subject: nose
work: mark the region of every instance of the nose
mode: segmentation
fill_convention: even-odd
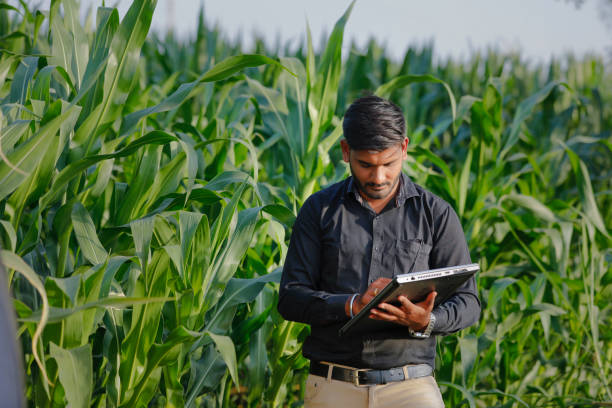
[[[380,184],[381,184],[385,182],[385,178],[384,167],[382,166],[375,166],[373,170],[373,183]]]

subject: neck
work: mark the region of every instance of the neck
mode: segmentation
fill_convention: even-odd
[[[399,188],[400,182],[398,182],[392,191],[385,198],[377,199],[372,198],[365,195],[359,188],[358,190],[360,195],[368,204],[374,211],[375,213],[379,214],[393,198],[395,198]]]

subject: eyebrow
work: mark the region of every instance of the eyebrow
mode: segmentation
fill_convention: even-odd
[[[395,162],[401,158],[401,157],[399,158],[394,158],[379,165],[387,165],[392,163]],[[358,159],[357,158],[357,162],[359,162],[360,164],[375,165],[371,163],[364,160]],[[397,151],[394,151],[393,153],[388,156],[393,156],[395,155]],[[401,151],[401,146],[399,150]]]
[[[400,159],[395,158],[395,159],[390,160],[380,164],[378,165],[386,165],[391,164],[395,162]],[[357,159],[357,162],[361,164],[365,164],[369,165],[374,166],[374,164],[370,162],[368,162],[364,160]]]

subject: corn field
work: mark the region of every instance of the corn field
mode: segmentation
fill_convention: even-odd
[[[260,39],[248,53],[224,36],[221,28],[208,26],[201,12],[197,32],[186,41],[149,32],[156,0],[134,0],[125,17],[112,7],[97,7],[82,21],[77,0],[53,0],[45,11],[0,2],[0,244],[17,318],[28,404],[37,407],[301,407],[308,362],[301,355],[301,344],[310,328],[283,320],[276,310],[278,284],[294,217],[308,195],[349,175],[339,148],[342,114],[354,99],[370,92],[391,99],[402,107],[408,123],[409,153],[403,170],[415,181],[451,203],[462,221],[473,259],[481,264],[478,282],[483,309],[479,324],[456,335],[439,338],[435,373],[448,407],[547,407],[612,406],[612,74],[601,57],[566,57],[541,66],[526,62],[517,54],[474,54],[468,62],[435,61],[432,46],[409,48],[402,61],[393,60],[375,40],[360,48],[343,40],[351,4],[317,51],[307,27],[304,46],[271,48]]]

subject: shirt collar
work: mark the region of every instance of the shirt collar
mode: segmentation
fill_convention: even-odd
[[[414,184],[407,175],[402,172],[400,175],[399,188],[396,194],[395,199],[395,207],[398,207],[404,204],[407,199],[419,195]],[[363,199],[358,190],[358,188],[352,176],[348,178],[348,183],[346,191],[346,195],[352,195],[358,202],[363,204]]]
[[[407,175],[402,172],[400,179],[400,186],[398,192],[396,196],[396,206],[403,205],[405,201],[409,198],[414,197],[419,195],[415,185],[412,181]]]

